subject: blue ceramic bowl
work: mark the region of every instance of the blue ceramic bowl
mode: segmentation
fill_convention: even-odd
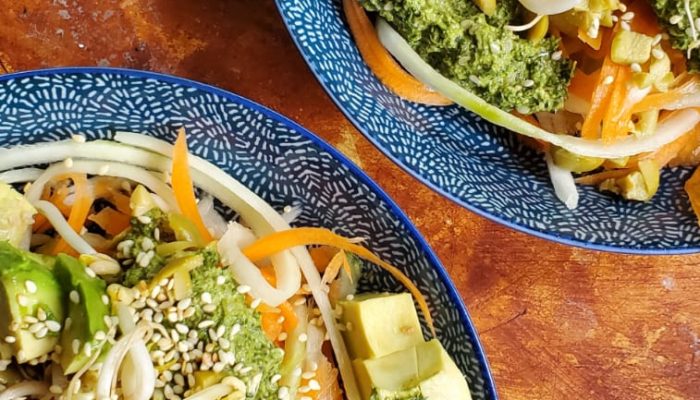
[[[329,227],[343,235],[369,237],[368,246],[387,261],[401,267],[427,297],[432,310],[439,338],[467,377],[474,399],[497,399],[496,393],[488,365],[474,328],[462,301],[437,258],[406,216],[388,196],[349,160],[304,128],[262,106],[228,92],[187,80],[147,72],[111,69],[74,68],[19,73],[0,77],[0,147],[62,139],[79,132],[90,138],[109,138],[116,131],[123,130],[146,133],[174,142],[176,127],[185,126],[189,134],[191,150],[222,168],[280,210],[287,205],[299,205],[303,211],[296,225]],[[383,271],[373,269],[363,278],[362,287],[367,290],[400,291],[401,286]]]
[[[700,251],[700,229],[683,190],[683,183],[690,173],[687,169],[664,170],[660,191],[650,203],[629,202],[599,192],[589,187],[580,187],[581,199],[577,210],[569,210],[557,200],[549,181],[545,163],[536,153],[521,145],[514,135],[458,107],[432,107],[419,105],[400,99],[380,83],[364,63],[347,28],[339,0],[275,0],[291,35],[310,67],[333,100],[351,121],[385,154],[426,185],[474,212],[510,227],[557,242],[600,250],[650,254],[688,253]]]

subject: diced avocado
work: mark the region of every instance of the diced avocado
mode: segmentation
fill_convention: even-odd
[[[131,195],[130,202],[130,207],[132,211],[132,216],[137,217],[144,215],[154,208],[157,208],[157,205],[154,200],[152,196],[148,190],[141,185],[138,185],[134,190]]]
[[[109,300],[107,293],[105,281],[88,273],[86,267],[76,259],[61,253],[57,258],[54,269],[54,273],[66,293],[64,300],[68,318],[70,318],[70,326],[61,333],[61,345],[63,349],[61,356],[61,364],[66,374],[74,373],[84,366],[95,352],[100,352],[105,342],[105,337],[96,337],[100,331],[104,335],[109,331],[103,317],[110,315]]]
[[[449,355],[437,340],[433,340],[422,346],[417,346],[417,355],[421,380],[419,387],[422,394],[427,400],[449,400],[460,399],[467,400],[471,399],[470,391],[466,380],[459,369]]]
[[[470,399],[471,397],[466,380],[454,362],[437,340],[432,340],[376,359],[366,360],[354,360],[353,365],[358,381],[363,399],[380,398],[395,398],[399,394],[403,394],[413,391],[417,388],[422,397],[429,400],[439,400]],[[383,397],[378,397],[380,393]]]
[[[565,149],[557,147],[552,151],[553,162],[557,165],[563,168],[576,173],[581,173],[591,171],[601,166],[605,160],[601,158],[598,158],[582,156],[572,153]]]
[[[378,294],[357,296],[353,301],[344,301],[338,302],[343,311],[340,321],[347,327],[343,334],[352,358],[368,359],[379,357],[414,346],[422,342],[423,338],[417,314],[412,297],[408,292],[400,294]]]
[[[619,30],[613,38],[611,56],[612,61],[619,64],[629,64],[636,63],[641,64],[646,63],[649,59],[654,38],[640,33],[623,30]]]
[[[496,11],[496,0],[474,0],[475,4],[480,8],[482,12],[488,16],[493,16]]]
[[[419,369],[416,348],[411,346],[410,348],[392,353],[382,357],[367,360],[359,359],[353,361],[353,366],[360,388],[363,398],[367,399],[371,396],[372,392],[378,389],[390,392],[399,392],[416,387],[419,383]]]
[[[0,244],[0,336],[10,345],[12,353],[20,364],[49,354],[57,342],[61,323],[64,317],[63,298],[63,291],[53,274],[44,264],[40,263],[40,258],[18,249],[3,240]]]
[[[2,206],[0,209],[0,241],[6,241],[15,246],[20,246],[27,249],[29,236],[27,235],[28,229],[33,223],[33,217],[36,212],[35,208],[19,193],[13,189],[10,185],[0,182],[0,203]]]

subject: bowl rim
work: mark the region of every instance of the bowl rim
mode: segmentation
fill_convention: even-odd
[[[449,299],[456,308],[463,323],[469,332],[475,355],[482,368],[482,376],[487,394],[494,400],[499,399],[491,369],[476,328],[471,318],[463,300],[447,271],[435,253],[422,235],[404,212],[386,192],[351,160],[331,145],[298,123],[266,106],[230,91],[197,81],[168,74],[134,69],[107,67],[57,67],[16,72],[0,75],[0,82],[5,82],[9,80],[40,76],[79,74],[103,75],[107,74],[128,76],[147,79],[151,79],[193,88],[224,98],[229,101],[242,105],[264,115],[265,117],[288,127],[309,140],[321,150],[326,152],[348,169],[360,182],[368,186],[388,207],[392,213],[409,233],[436,272],[446,288]]]
[[[369,134],[367,129],[360,123],[354,115],[343,106],[339,98],[330,88],[310,59],[308,54],[304,51],[297,35],[293,33],[291,22],[282,12],[283,5],[288,0],[274,0],[281,18],[291,38],[308,67],[324,90],[337,107],[362,135],[370,141],[376,149],[406,172],[417,180],[442,196],[476,214],[491,221],[519,232],[524,233],[552,242],[574,247],[605,252],[635,255],[682,255],[700,253],[700,246],[693,246],[685,248],[640,248],[588,242],[563,236],[551,231],[543,231],[512,221],[483,209],[460,198],[430,181],[420,173],[412,169],[387,150],[379,142],[376,138]]]

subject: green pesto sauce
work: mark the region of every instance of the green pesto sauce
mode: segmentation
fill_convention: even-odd
[[[147,238],[155,245],[162,243],[155,239],[155,229],[159,228],[162,232],[167,224],[167,217],[160,209],[153,209],[144,215],[151,220],[149,223],[143,223],[139,218],[133,217],[130,223],[130,228],[123,241],[134,241],[128,256],[134,262],[125,273],[122,279],[122,284],[128,287],[132,287],[141,281],[148,281],[156,275],[164,265],[166,260],[155,254],[148,265],[144,267],[139,266],[135,261],[139,253],[142,252],[144,240]]]
[[[553,111],[563,107],[574,66],[573,62],[565,59],[553,60],[551,55],[558,50],[558,39],[549,38],[535,44],[504,28],[506,24],[517,23],[518,4],[516,0],[499,1],[497,11],[493,17],[487,17],[469,0],[363,0],[363,6],[369,11],[377,12],[401,34],[418,54],[440,73],[507,112],[516,109],[525,112]]]
[[[244,376],[240,376],[231,370],[226,372],[243,380],[247,384],[258,372],[263,374],[257,394],[253,397],[247,398],[259,400],[276,398],[278,386],[271,383],[271,378],[278,373],[283,357],[283,351],[268,340],[261,327],[261,315],[247,306],[244,296],[236,291],[237,284],[228,270],[219,268],[219,258],[215,250],[202,250],[205,260],[204,265],[192,271],[191,275],[193,291],[192,300],[197,311],[194,316],[184,321],[190,328],[195,329],[201,321],[208,319],[218,322],[216,326],[222,325],[226,326],[226,336],[231,342],[231,351],[236,355],[237,363],[242,363],[246,366],[253,367],[251,371]],[[213,304],[218,305],[215,312],[210,314],[203,313],[201,296],[205,291],[211,294]],[[236,335],[231,335],[232,327],[236,324],[240,325],[240,330]],[[218,285],[216,281],[218,276],[223,276],[227,277],[223,285]],[[208,334],[201,329],[200,337],[204,339]]]
[[[252,368],[248,373],[242,374],[226,369],[221,373],[236,376],[247,384],[258,374],[262,374],[258,390],[255,396],[248,395],[247,400],[265,400],[277,397],[278,385],[271,383],[271,378],[278,373],[283,357],[283,351],[268,339],[261,328],[261,314],[246,305],[245,296],[237,292],[237,284],[228,269],[219,268],[220,258],[215,248],[210,247],[198,251],[204,258],[203,265],[191,271],[192,289],[192,303],[196,311],[193,316],[183,321],[190,329],[198,331],[202,340],[209,341],[208,329],[201,329],[197,326],[204,320],[213,320],[215,329],[222,325],[226,327],[226,338],[230,340],[231,346],[229,350],[235,354],[236,362]],[[135,217],[131,220],[131,229],[123,240],[132,240],[134,244],[129,256],[136,258],[142,247],[143,241],[147,238],[156,245],[160,243],[154,237],[155,227],[160,228],[163,236],[167,236],[168,226],[167,217],[158,209],[145,214],[152,220],[145,224]],[[145,268],[132,264],[124,275],[122,282],[125,286],[132,287],[142,280],[150,281],[169,260],[156,255]],[[218,305],[213,313],[204,313],[201,295],[206,291],[212,296],[212,304]],[[162,323],[168,330],[175,327],[166,318]],[[240,330],[235,335],[231,335],[234,325],[240,325]],[[220,275],[226,278],[222,285],[217,285],[217,279]],[[180,252],[171,257],[181,257],[194,252]]]
[[[653,0],[650,2],[660,21],[671,37],[673,47],[677,49],[685,52],[687,57],[687,51],[693,42],[693,38],[690,31],[690,22],[686,13],[684,0]],[[700,71],[700,49],[696,49],[692,51],[688,64],[689,70],[695,72]],[[694,19],[700,18],[700,0],[689,0],[691,13]],[[680,16],[681,18],[677,24],[671,24],[670,20],[675,16]],[[700,37],[700,30],[698,34]]]

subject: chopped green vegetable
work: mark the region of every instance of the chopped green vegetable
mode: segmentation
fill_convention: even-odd
[[[29,246],[27,233],[29,228],[33,223],[33,216],[36,212],[35,208],[19,193],[10,186],[0,181],[0,204],[3,204],[0,208],[0,241],[7,241],[14,246]]]
[[[377,12],[390,23],[423,59],[442,74],[492,104],[506,111],[517,110],[526,113],[557,110],[562,107],[567,96],[567,88],[573,72],[573,63],[563,58],[551,56],[558,52],[558,41],[554,39],[544,39],[536,43],[522,38],[504,27],[513,21],[518,11],[518,3],[514,0],[499,1],[493,17],[485,16],[471,1],[457,0],[367,0],[362,3],[367,10]]]
[[[673,47],[686,53],[691,49],[688,65],[689,71],[696,72],[700,70],[700,50],[697,49],[698,43],[698,37],[693,37],[690,23],[695,24],[694,18],[700,17],[700,0],[651,0],[651,4],[661,23],[666,29],[670,36]],[[690,9],[690,19],[688,16],[685,7],[687,1]],[[695,26],[696,33],[700,27]]]

